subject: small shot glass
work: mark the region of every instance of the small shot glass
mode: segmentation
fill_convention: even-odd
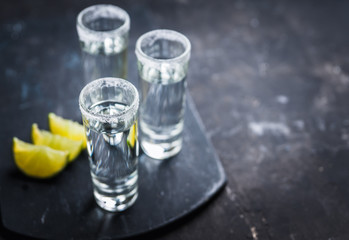
[[[140,108],[140,144],[144,152],[149,156],[155,159],[165,159],[173,156],[180,152],[182,145],[183,120],[185,108],[186,79],[191,49],[191,44],[187,37],[180,33],[172,30],[161,29],[148,32],[143,35],[137,40],[135,53],[138,61],[138,67],[141,103]]]
[[[76,25],[81,47],[84,75],[86,83],[102,77],[118,77],[126,79],[127,77],[127,53],[130,23],[130,18],[126,11],[114,5],[101,4],[91,6],[80,12],[78,16]]]
[[[100,207],[108,211],[123,211],[132,205],[137,198],[138,194],[137,179],[138,181],[138,156],[139,152],[137,128],[137,121],[139,101],[138,93],[135,87],[128,81],[118,78],[102,78],[91,82],[84,87],[81,92],[79,98],[79,105],[87,139],[87,149],[88,153],[95,200]]]

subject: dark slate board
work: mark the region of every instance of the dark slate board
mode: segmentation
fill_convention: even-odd
[[[5,228],[24,235],[41,238],[60,239],[76,238],[83,239],[99,239],[120,238],[144,233],[172,222],[186,215],[210,199],[224,184],[226,180],[222,167],[212,147],[205,136],[205,132],[191,99],[188,99],[185,120],[184,141],[183,148],[179,155],[166,161],[152,160],[142,153],[140,157],[139,176],[139,197],[134,206],[122,213],[113,214],[103,211],[95,204],[92,193],[87,154],[83,153],[78,159],[59,175],[49,180],[34,180],[24,176],[15,168],[11,154],[11,147],[7,145],[7,149],[1,149],[2,160],[0,173],[1,179],[1,206],[2,222]],[[31,111],[11,112],[6,125],[11,122],[11,126],[17,126]],[[32,110],[43,108],[46,103],[31,105]],[[12,136],[8,134],[2,137],[2,141],[10,142]],[[67,111],[78,111],[73,108],[68,108]],[[46,112],[41,114],[46,117]]]
[[[30,141],[31,124],[35,122],[43,129],[48,129],[47,114],[51,111],[70,119],[81,121],[78,105],[78,95],[83,86],[80,53],[75,26],[76,12],[68,12],[64,15],[47,15],[43,18],[28,18],[24,20],[14,20],[5,24],[0,30],[0,54],[7,57],[0,58],[0,77],[1,81],[0,94],[0,144],[0,201],[2,224],[8,230],[28,236],[43,238],[70,239],[100,239],[119,238],[147,232],[172,222],[186,215],[206,202],[223,186],[226,180],[222,167],[213,148],[207,140],[203,126],[193,104],[192,99],[188,98],[185,118],[184,145],[180,155],[163,162],[149,159],[144,155],[140,155],[139,178],[139,197],[134,206],[121,214],[112,214],[99,209],[93,199],[87,156],[85,152],[62,172],[53,179],[41,181],[25,177],[15,166],[12,155],[12,137],[16,136],[25,141]],[[129,80],[137,85],[137,68],[133,52],[135,40],[139,34],[133,36],[131,30],[129,52]]]

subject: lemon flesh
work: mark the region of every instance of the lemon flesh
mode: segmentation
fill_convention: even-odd
[[[129,135],[128,135],[127,139],[127,143],[130,147],[134,148],[137,137],[137,120],[132,126],[130,129]]]
[[[63,170],[66,165],[68,161],[68,157],[69,153],[66,151],[61,151],[55,150],[46,146],[39,145],[35,145],[24,142],[15,137],[13,140],[13,151],[15,163],[20,170],[25,174],[31,177],[40,178],[48,178],[53,176]]]
[[[82,125],[76,122],[66,119],[63,118],[54,114],[55,113],[49,113],[48,117],[50,130],[53,134],[57,134],[70,139],[83,142],[82,146],[82,150],[86,148],[86,138],[84,128]]]
[[[32,127],[32,140],[35,145],[44,145],[52,148],[58,150],[64,151],[68,151],[69,153],[69,162],[72,162],[80,153],[82,148],[83,142],[82,140],[78,141],[74,140],[55,134],[53,134],[47,131],[39,129],[37,124],[33,124]]]

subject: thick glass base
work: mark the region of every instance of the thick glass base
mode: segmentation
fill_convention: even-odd
[[[145,154],[154,159],[163,160],[171,157],[174,156],[179,153],[182,147],[182,140],[181,138],[171,142],[162,142],[156,143],[148,141],[144,139],[140,141],[141,147]]]
[[[91,173],[94,190],[94,196],[97,203],[102,209],[112,212],[116,212],[123,211],[133,205],[136,200],[138,196],[138,183],[137,185],[138,177],[138,172],[136,169],[132,174],[125,178],[111,181],[107,182],[103,177],[97,177],[92,173]]]
[[[127,209],[133,205],[137,198],[138,197],[137,186],[132,190],[132,191],[127,194],[117,195],[111,196],[113,195],[104,195],[100,194],[100,192],[95,189],[94,192],[94,196],[97,204],[103,209],[107,211],[114,212],[118,212],[123,211]]]

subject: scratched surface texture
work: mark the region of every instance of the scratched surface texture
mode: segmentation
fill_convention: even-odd
[[[135,40],[140,34],[155,28],[169,28],[181,31],[189,37],[193,46],[188,85],[211,140],[222,162],[228,178],[228,184],[223,192],[204,208],[187,218],[165,230],[155,232],[151,239],[180,240],[195,239],[217,239],[288,240],[315,239],[341,240],[349,239],[349,34],[349,1],[293,1],[289,0],[243,1],[218,0],[212,1],[187,0],[169,1],[145,1],[113,1],[129,12],[132,20],[130,49],[133,49]],[[61,50],[69,47],[57,42],[65,42],[64,34],[41,43],[39,35],[22,43],[20,39],[28,21],[36,22],[49,16],[57,21],[63,18],[73,18],[81,8],[96,3],[92,1],[67,1],[43,2],[45,1],[1,2],[0,13],[1,27],[7,31],[18,44],[19,48],[12,53],[17,56],[0,56],[1,65],[9,61],[26,61],[28,73],[33,68],[39,68],[43,61],[62,72],[62,76],[73,78],[77,71],[61,70],[62,64],[67,64],[67,69],[76,67],[77,52],[72,51],[65,56],[60,55]],[[21,96],[6,97],[6,101],[22,101],[29,94],[41,94],[40,85],[29,85],[22,88]],[[1,83],[11,84],[11,78],[23,74],[15,69],[1,69]],[[26,51],[33,51],[30,59],[21,59],[22,44],[28,44]],[[46,51],[47,59],[38,59],[36,51]],[[64,92],[55,91],[49,94],[57,94],[56,98],[64,98]],[[68,26],[64,25],[50,31],[64,31]],[[0,50],[5,49],[8,42],[0,41]],[[130,66],[130,73],[134,78],[135,66]],[[129,60],[131,65],[136,58],[131,53]],[[43,72],[47,79],[53,78],[49,72]],[[28,103],[23,102],[18,105],[25,109]],[[59,82],[52,82],[52,88],[59,86]],[[67,87],[79,88],[72,82]],[[6,95],[0,87],[0,96]]]

